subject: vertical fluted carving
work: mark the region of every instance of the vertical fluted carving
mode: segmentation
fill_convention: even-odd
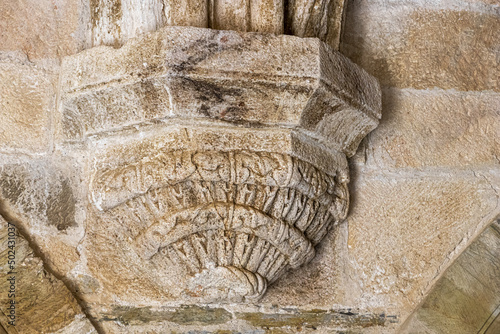
[[[142,1],[130,0],[90,0],[90,7],[92,31],[92,45],[121,45],[127,40],[141,33],[155,31],[162,26],[190,26],[223,30],[249,31],[254,32],[295,35],[301,37],[317,37],[338,50],[345,0],[289,0],[287,4],[285,0],[146,0]]]
[[[317,37],[334,48],[338,50],[343,14],[344,10],[345,0],[290,0],[286,16],[286,29],[285,33],[302,37]]]
[[[284,30],[284,8],[282,0],[209,0],[209,6],[212,10],[211,28],[223,30],[249,31],[267,33],[283,34]]]
[[[141,0],[140,3],[135,0],[90,0],[90,9],[91,41],[90,45],[94,46],[101,45],[105,45],[120,46],[130,39],[143,33],[157,30],[166,24],[163,9],[164,5],[162,0]],[[191,0],[184,0],[180,3],[186,2]]]

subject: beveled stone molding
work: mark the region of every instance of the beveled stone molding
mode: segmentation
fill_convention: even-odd
[[[165,27],[159,31],[131,41],[119,49],[101,46],[64,59],[62,73],[62,121],[61,134],[64,139],[78,139],[90,134],[150,120],[163,118],[218,119],[232,123],[290,127],[304,130],[327,145],[351,155],[363,137],[377,126],[381,113],[380,89],[376,79],[316,38],[300,38],[292,36],[234,32],[185,27]]]
[[[265,292],[267,287],[288,270],[300,267],[314,257],[315,247],[327,233],[346,217],[349,205],[347,156],[353,155],[361,139],[377,126],[381,107],[381,90],[375,79],[318,39],[182,27],[166,27],[159,31],[131,41],[121,48],[98,47],[64,59],[61,80],[60,115],[56,140],[57,145],[85,147],[87,153],[89,211],[87,233],[112,240],[106,247],[116,250],[115,266],[129,268],[130,279],[159,287],[178,300],[203,303],[257,301]],[[95,257],[88,267],[107,290],[112,288],[113,270],[99,270],[110,263]],[[88,247],[104,247],[97,239],[90,238]],[[140,276],[141,269],[154,274],[148,280]]]

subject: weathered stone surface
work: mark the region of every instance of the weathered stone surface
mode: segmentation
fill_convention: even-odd
[[[56,168],[54,162],[48,162],[43,159],[34,159],[28,162],[22,161],[7,163],[0,165],[0,204],[1,210],[10,216],[21,221],[24,229],[34,234],[33,238],[45,255],[46,264],[59,275],[64,275],[73,268],[79,257],[76,247],[84,233],[83,226],[84,213],[81,206],[82,199],[75,185],[77,182],[73,178],[79,174],[64,172],[64,162]]]
[[[351,1],[346,12],[346,24],[341,51],[380,80],[383,85],[423,89],[437,87],[446,89],[471,90],[500,90],[498,49],[500,44],[500,17],[496,6],[486,6],[470,7],[464,4],[448,5],[444,2],[438,1],[434,3],[416,1],[411,6],[406,2],[388,2],[372,0]]]
[[[329,233],[324,239],[316,248],[316,255],[314,259],[299,270],[291,271],[273,285],[269,287],[268,291],[261,301],[262,305],[306,305],[311,308],[325,310],[332,308],[332,305],[339,305],[347,309],[339,311],[348,313],[349,305],[344,303],[345,297],[344,293],[349,293],[345,287],[347,283],[346,261],[347,249],[346,243],[347,227],[347,223],[343,222]],[[354,308],[349,310],[357,314],[367,311]],[[321,293],[312,293],[309,291],[321,291]]]
[[[79,253],[86,262],[72,270],[71,277],[89,305],[112,305],[117,298],[123,303],[150,305],[170,303],[221,303],[258,301],[268,286],[286,272],[310,261],[314,255],[314,246],[346,216],[348,205],[347,183],[349,179],[345,154],[352,154],[363,136],[376,126],[380,113],[380,88],[375,80],[317,39],[217,31],[207,29],[168,27],[131,42],[118,50],[101,47],[65,59],[61,80],[62,92],[59,125],[62,150],[83,140],[89,156],[83,177],[90,195],[86,215],[86,235],[79,243]],[[243,56],[244,62],[234,62],[235,51]]]
[[[164,0],[163,3],[164,7],[165,19],[166,24],[172,26],[191,26],[205,28],[209,28],[209,22],[210,10],[206,0],[184,0],[180,1],[170,0]]]
[[[89,134],[158,118],[220,119],[228,122],[291,126],[314,132],[324,143],[348,154],[353,154],[360,140],[377,125],[380,114],[380,91],[376,80],[316,39],[301,39],[294,37],[221,32],[205,29],[166,27],[160,31],[129,43],[119,50],[101,47],[67,58],[63,63],[62,86],[63,92],[61,109],[60,132],[63,139],[80,139]],[[236,54],[242,61],[234,62]]]
[[[347,311],[319,310],[304,310],[292,308],[275,309],[267,309],[263,312],[255,309],[235,312],[230,312],[224,308],[216,308],[193,306],[185,306],[174,309],[165,307],[161,308],[141,308],[117,307],[107,314],[102,326],[108,331],[113,333],[142,331],[146,330],[150,333],[162,333],[166,331],[173,333],[199,333],[202,326],[204,333],[298,333],[331,333],[333,329],[341,330],[347,328],[354,333],[382,333],[390,329],[390,318],[383,314],[360,314]],[[127,330],[123,331],[126,325]]]
[[[243,0],[220,0],[222,1],[209,0],[209,5],[211,16],[211,23],[209,27],[216,29],[227,30],[246,31],[250,31],[279,34],[282,34],[284,29],[284,1],[280,0],[253,0],[249,1]]]
[[[44,256],[48,268],[69,281],[87,306],[86,310],[101,322],[105,331],[109,309],[131,305],[150,307],[167,304],[258,302],[270,285],[290,269],[296,269],[312,259],[317,244],[346,217],[348,206],[347,183],[349,179],[346,154],[352,154],[363,136],[377,125],[380,114],[380,88],[373,78],[319,40],[193,28],[167,27],[159,31],[131,41],[118,50],[102,46],[67,58],[63,63],[59,114],[54,115],[56,150],[36,159],[10,159],[2,163],[0,181],[2,213],[20,221]],[[226,320],[257,327],[258,315],[254,312]],[[338,326],[328,311],[315,323],[327,326]],[[369,314],[366,321],[372,326],[385,326],[385,321]],[[277,320],[268,326],[280,328],[284,320]],[[243,54],[244,62],[234,62],[235,54]],[[83,325],[76,320],[67,328]]]
[[[393,88],[384,90],[383,99],[384,117],[376,133],[371,134],[368,139],[366,151],[367,163],[384,168],[395,168],[454,167],[459,168],[477,166],[491,166],[500,169],[500,94],[492,92],[471,92],[445,91],[437,89],[423,91],[406,89],[402,90]]]
[[[317,37],[329,45],[336,50],[338,50],[340,41],[342,24],[345,13],[344,9],[347,1],[343,0],[323,0],[319,1],[299,0],[292,0],[287,2],[288,8],[286,20],[287,31],[285,33],[303,37]]]
[[[174,189],[180,204],[196,203],[202,177],[195,173],[182,182],[150,177],[162,162],[158,176],[172,175],[201,165],[214,167],[196,169],[209,180],[230,178],[237,186],[209,181],[220,200],[205,211],[221,218],[242,210],[225,205],[229,194],[244,190],[249,201],[258,185],[282,180],[284,161],[305,161],[314,175],[332,174],[340,160],[324,152],[332,148],[346,148],[344,141],[356,143],[360,139],[331,135],[337,124],[365,133],[347,120],[356,119],[364,98],[346,98],[356,112],[335,110],[331,90],[318,87],[317,78],[334,77],[341,91],[347,82],[350,86],[343,93],[367,89],[356,85],[361,81],[332,67],[311,40],[291,43],[299,38],[213,32],[210,38],[192,29],[189,36],[163,37],[163,30],[146,38],[142,33],[159,29],[163,25],[191,25],[214,28],[213,23],[232,24],[240,30],[279,31],[280,12],[256,15],[252,10],[263,11],[280,7],[280,1],[241,2],[231,1],[206,2],[202,1],[141,1],[97,1],[62,4],[81,8],[76,35],[85,47],[101,43],[117,47],[132,38],[138,38],[122,49],[96,48],[67,60],[66,65],[80,71],[64,71],[78,83],[68,91],[63,79],[62,103],[71,107],[64,116],[49,113],[57,130],[55,152],[42,163],[30,161],[33,152],[46,152],[44,140],[33,140],[32,118],[18,129],[10,125],[1,131],[19,135],[10,139],[31,149],[1,149],[0,166],[1,203],[26,227],[50,268],[73,283],[88,305],[88,312],[98,318],[103,333],[164,332],[330,333],[337,331],[361,333],[393,333],[450,264],[498,210],[498,107],[498,63],[498,4],[488,0],[440,1],[411,0],[399,1],[371,0],[351,2],[343,51],[387,84],[413,89],[386,89],[381,131],[365,141],[353,164],[361,169],[353,187],[353,217],[333,230],[315,249],[317,257],[303,267],[288,272],[270,286],[258,303],[179,306],[174,293],[169,293],[169,275],[176,277],[175,267],[136,255],[146,254],[164,224],[156,224],[142,243],[130,237],[145,227],[134,216],[151,217],[142,210],[154,202],[163,204],[161,188]],[[43,26],[53,26],[53,3],[42,1],[26,6],[35,20],[26,22],[24,9],[10,12],[6,27],[0,33],[16,31],[20,40],[0,38],[7,50],[28,46],[28,56],[39,66],[43,58],[74,53],[65,43],[71,23],[60,22],[59,28],[36,31],[40,25],[39,13],[47,13]],[[283,13],[285,33],[323,38],[340,26],[338,21],[332,26],[323,14],[340,15],[327,1],[289,1]],[[187,287],[193,299],[200,298],[198,284],[207,281],[227,295],[230,289],[246,297],[262,291],[258,279],[246,284],[233,284],[243,277],[227,267],[200,273],[190,286],[173,279],[172,287]],[[296,187],[284,195],[279,190],[274,211],[296,201]],[[77,333],[87,331],[85,318],[77,318],[58,332]],[[323,181],[310,188],[306,181],[299,186],[304,192],[322,186]],[[123,213],[122,224],[108,217],[117,212]],[[222,235],[223,246],[234,246],[228,235]],[[246,176],[251,181],[245,189],[237,182]],[[224,11],[224,3],[240,9],[236,12]],[[231,284],[220,284],[219,277],[231,277]],[[187,141],[201,149],[194,153]],[[187,151],[179,155],[168,148]],[[202,40],[198,46],[185,41]],[[0,10],[15,8],[13,2]],[[299,16],[290,18],[292,8]],[[164,59],[180,59],[168,64]],[[247,170],[263,172],[256,176]]]
[[[165,9],[166,13],[163,12],[163,1],[159,0],[147,0],[139,2],[128,0],[89,0],[90,10],[90,19],[92,42],[91,46],[103,45],[120,46],[129,39],[144,33],[154,31],[163,26],[165,19],[165,13],[173,24],[179,24],[176,14],[176,8],[172,9],[167,5]],[[172,15],[175,17],[172,21]]]
[[[50,0],[3,0],[0,9],[0,51],[22,51],[31,60],[43,58],[58,58],[78,52],[85,47],[86,35],[83,15],[84,9],[83,2],[78,1]]]
[[[334,49],[338,51],[345,0],[326,0],[318,1],[298,0],[289,2],[281,0],[155,0],[143,1],[139,4],[129,0],[91,0],[89,9],[92,38],[92,46],[104,45],[121,46],[128,40],[146,32],[153,32],[165,25],[172,26],[189,26],[222,30],[233,30],[243,32],[254,32],[280,34],[284,33],[301,37],[317,37],[329,45]]]
[[[489,326],[486,331],[485,334],[492,334],[500,332],[500,317],[497,315],[500,314],[497,309],[496,316],[497,317],[492,320],[493,321]]]
[[[398,312],[403,321],[432,285],[433,281],[466,246],[470,238],[474,236],[499,213],[498,183],[495,189],[491,182],[498,182],[493,176],[463,172],[435,174],[408,172],[397,172],[385,174],[363,170],[359,176],[354,178],[351,190],[353,195],[351,213],[347,220],[349,224],[348,251],[351,285],[345,301],[348,305],[364,305],[371,309],[390,306],[388,312]]]
[[[210,302],[245,301],[258,300],[266,290],[266,285],[272,283],[290,268],[296,268],[314,257],[314,246],[337,224],[345,217],[348,206],[347,182],[348,178],[345,156],[320,148],[311,140],[284,129],[249,129],[210,124],[203,126],[167,126],[158,124],[125,134],[120,132],[111,137],[103,135],[90,138],[95,143],[90,164],[94,171],[89,175],[91,202],[88,212],[87,236],[80,250],[88,260],[89,271],[100,283],[104,291],[88,298],[108,298],[112,296],[135,303],[138,298],[149,303],[177,300]],[[141,287],[133,297],[125,287],[131,283]]]
[[[1,313],[0,324],[10,333],[71,333],[69,328],[78,328],[83,329],[88,333],[96,333],[91,323],[86,318],[77,302],[64,283],[56,278],[45,269],[42,260],[36,256],[24,238],[20,236],[16,227],[10,224],[0,217],[0,309]],[[9,308],[13,300],[15,304],[15,311],[11,312]],[[15,319],[14,326],[8,323]],[[16,318],[10,318],[11,314]]]
[[[88,319],[82,314],[80,315],[75,316],[75,320],[68,325],[63,328],[58,330],[59,331],[54,332],[54,334],[74,334],[76,333],[95,334],[99,333]]]
[[[493,323],[499,312],[500,298],[500,223],[493,223],[468,247],[444,274],[428,296],[423,304],[407,322],[406,328],[402,331],[406,333],[495,333]]]
[[[6,53],[0,52],[0,119],[0,152],[20,152],[41,153],[48,150],[50,143],[50,123],[51,114],[55,108],[55,96],[57,80],[55,73],[41,69],[18,53]]]

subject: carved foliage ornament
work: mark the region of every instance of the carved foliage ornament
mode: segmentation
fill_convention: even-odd
[[[66,59],[63,64],[61,107],[61,137],[67,144],[86,142],[91,154],[88,167],[91,172],[89,200],[96,219],[89,223],[89,232],[98,235],[106,232],[98,226],[116,226],[116,235],[107,248],[119,254],[124,248],[150,270],[157,284],[173,295],[197,302],[238,302],[259,300],[268,287],[288,270],[297,268],[314,258],[315,247],[327,233],[346,217],[348,206],[348,171],[346,156],[353,154],[360,140],[377,125],[380,114],[380,89],[376,80],[344,57],[316,39],[182,27],[167,27],[155,33],[130,42],[120,49],[93,49]],[[131,277],[140,281],[135,260],[124,259],[130,267]],[[163,278],[175,269],[175,288]],[[108,271],[97,271],[95,275],[109,278]],[[64,128],[78,129],[75,135]]]
[[[142,259],[153,263],[167,261],[173,265],[185,267],[188,274],[194,277],[186,287],[186,293],[197,296],[203,301],[231,301],[256,300],[262,296],[268,284],[274,282],[289,268],[297,268],[313,258],[315,246],[335,224],[345,217],[348,207],[347,180],[341,170],[338,175],[327,175],[311,164],[284,154],[265,152],[241,151],[209,151],[200,152],[174,151],[141,160],[133,164],[104,171],[96,176],[94,194],[105,208],[107,220],[118,220],[122,226],[130,226],[131,244]],[[129,194],[134,194],[132,198],[126,199]]]

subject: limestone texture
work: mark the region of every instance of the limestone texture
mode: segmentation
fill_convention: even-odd
[[[461,6],[452,2],[438,1],[432,4],[424,1],[413,1],[414,6],[408,6],[406,1],[400,2],[389,2],[370,0],[355,0],[350,2],[346,11],[346,22],[350,22],[344,31],[344,42],[341,48],[342,52],[379,79],[383,85],[407,88],[423,89],[436,87],[464,91],[470,90],[475,91],[492,90],[498,92],[500,88],[499,84],[500,70],[498,54],[500,20],[498,12],[498,5],[486,6],[479,4]]]
[[[347,185],[349,177],[346,155],[352,155],[361,139],[379,123],[381,94],[377,81],[320,40],[182,27],[166,27],[131,41],[118,50],[102,46],[64,59],[61,69],[61,94],[55,141],[58,150],[85,145],[86,159],[81,176],[89,195],[86,210],[85,235],[79,243],[79,253],[86,265],[71,274],[96,318],[102,318],[105,307],[119,307],[114,300],[119,299],[123,305],[140,303],[151,306],[169,303],[228,303],[257,302],[271,285],[290,269],[296,269],[314,258],[316,245],[346,217],[349,202]],[[237,53],[244,61],[233,62]]]
[[[81,333],[97,333],[93,326],[85,316],[74,297],[62,281],[53,276],[44,266],[42,259],[36,256],[33,250],[19,232],[15,223],[0,219],[0,257],[1,263],[0,268],[0,302],[2,306],[2,312],[0,316],[0,326],[9,333],[76,333],[72,330],[77,330]]]
[[[65,58],[60,67],[56,112],[50,118],[54,151],[33,159],[9,156],[2,168],[3,215],[20,220],[23,229],[34,234],[49,269],[68,280],[99,331],[117,331],[113,326],[122,321],[120,314],[109,314],[110,309],[121,309],[131,304],[133,314],[144,308],[162,313],[161,305],[214,305],[258,303],[270,285],[292,269],[297,269],[314,258],[316,245],[345,219],[349,205],[347,156],[353,155],[361,139],[377,126],[381,113],[381,91],[377,81],[346,58],[318,39],[182,27],[166,27],[134,39],[118,49],[102,46]],[[325,327],[360,322],[372,326],[385,326],[386,319],[377,315],[351,314],[334,321],[335,311],[329,310],[314,322]],[[259,316],[252,307],[246,310],[236,307],[243,315],[230,321],[254,326]],[[162,327],[170,322],[167,311],[164,319],[157,319]],[[244,61],[234,62],[236,55],[242,55]],[[154,321],[145,315],[142,321]]]
[[[123,45],[126,40],[147,32],[154,31],[162,26],[164,22],[163,3],[157,0],[149,0],[138,2],[127,0],[91,0],[89,3],[89,17],[87,19],[91,27],[91,46],[106,45],[118,46]],[[170,8],[166,7],[165,9],[169,15]],[[177,21],[170,22],[177,24],[182,23]]]
[[[57,59],[78,52],[87,46],[87,35],[84,16],[85,10],[84,2],[77,1],[51,0],[39,0],[35,1],[29,0],[3,0],[0,9],[0,51],[18,51],[24,53],[30,61],[49,59]]]
[[[368,164],[380,167],[393,168],[417,168],[432,167],[463,168],[475,166],[494,166],[500,162],[500,95],[492,92],[472,92],[444,91],[439,89],[421,90],[388,88],[384,90],[384,120],[376,133],[371,134],[368,140],[368,147],[365,153]],[[444,118],[440,112],[445,108],[453,108],[453,115]]]
[[[28,333],[406,333],[446,332],[441,325],[456,332],[478,332],[480,323],[485,334],[497,333],[499,324],[495,271],[498,263],[488,226],[500,216],[499,111],[499,3],[491,0],[424,0],[276,1],[135,0],[19,1],[4,0],[0,6],[0,216],[15,223],[30,245],[18,244],[29,272],[23,273],[23,309],[34,315],[24,319]],[[9,334],[18,332],[1,321]]]
[[[377,174],[374,178],[368,171],[362,170],[352,185],[352,209],[348,219],[349,227],[347,243],[350,273],[348,277],[359,284],[347,297],[348,303],[359,304],[361,300],[375,308],[394,304],[397,310],[406,310],[419,303],[438,273],[461,247],[465,248],[471,237],[491,222],[498,209],[498,190],[492,189],[491,182],[487,177],[470,173],[458,173],[454,175],[427,175],[421,172],[410,172],[404,178],[394,173]],[[472,223],[486,211],[492,214],[481,217],[481,225],[477,227]]]
[[[401,324],[413,312],[417,312],[434,285],[459,256],[499,214],[498,197],[499,192],[498,123],[499,118],[498,69],[498,4],[485,1],[469,1],[459,2],[414,0],[397,2],[367,0],[349,2],[346,8],[346,18],[340,50],[351,59],[379,79],[383,87],[383,117],[377,130],[369,135],[351,161],[351,167],[361,172],[352,175],[351,192],[352,211],[349,217],[348,248],[350,268],[346,274],[348,282],[361,282],[349,295],[347,304],[365,304],[375,308],[390,304],[397,311]],[[452,323],[458,314],[440,313],[439,317],[443,324]],[[488,318],[492,312],[483,309],[476,311],[476,316]],[[462,328],[456,327],[456,333],[470,329],[464,322]],[[497,266],[497,260],[488,257],[490,266]],[[437,305],[448,303],[440,295]],[[415,332],[428,333],[421,328]],[[426,316],[434,317],[430,310]]]
[[[0,152],[26,152],[39,153],[46,152],[49,148],[51,135],[49,129],[51,118],[51,113],[55,107],[55,94],[57,83],[57,73],[38,67],[32,63],[21,53],[0,52],[0,116],[2,120],[0,124]]]
[[[88,4],[88,13],[82,15],[84,22],[91,26],[91,46],[101,45],[120,46],[130,39],[147,32],[153,32],[164,26],[188,26],[221,30],[232,30],[237,31],[295,35],[301,37],[316,37],[338,51],[340,41],[342,20],[344,14],[345,0],[323,0],[319,1],[297,0],[291,1],[275,0],[151,0],[136,2],[129,0],[91,0]]]
[[[493,222],[459,257],[441,278],[426,299],[422,307],[408,320],[403,332],[408,333],[471,333],[475,332],[489,334],[496,333],[498,329],[500,297],[500,268],[497,261],[500,255],[500,226],[499,222]]]

